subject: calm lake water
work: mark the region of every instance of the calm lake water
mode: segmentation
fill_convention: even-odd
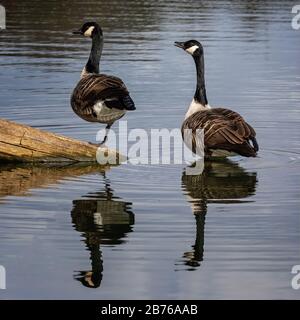
[[[230,161],[207,163],[202,175],[190,176],[185,174],[186,165],[122,165],[103,172],[96,166],[47,167],[0,165],[0,264],[7,269],[7,290],[0,290],[0,298],[33,299],[37,298],[124,299],[227,299],[235,298],[246,299],[299,299],[300,292],[291,288],[291,268],[300,262],[300,129],[300,32],[291,28],[293,1],[78,1],[0,1],[7,9],[7,31],[0,31],[0,117],[91,142],[101,126],[85,122],[76,116],[70,108],[69,97],[89,54],[90,42],[69,34],[86,20],[97,20],[104,29],[105,39],[101,70],[121,77],[126,82],[138,109],[126,116],[129,128],[175,128],[180,126],[195,89],[195,71],[192,59],[173,46],[173,42],[196,38],[205,46],[206,77],[208,98],[211,105],[226,106],[241,113],[256,129],[261,150],[257,159],[234,158]]]

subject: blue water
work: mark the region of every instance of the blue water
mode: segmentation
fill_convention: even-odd
[[[71,31],[78,28],[84,20],[97,20],[103,28],[106,39],[100,71],[119,76],[125,81],[138,110],[125,116],[129,128],[175,128],[180,126],[195,89],[195,71],[192,59],[173,46],[173,42],[194,38],[201,41],[205,49],[206,78],[208,98],[211,105],[228,107],[242,114],[256,130],[261,150],[257,159],[234,158],[229,162],[207,163],[202,175],[192,177],[185,174],[186,165],[121,165],[105,171],[93,166],[49,167],[0,165],[0,264],[7,268],[6,290],[0,290],[1,299],[67,299],[144,299],[236,299],[299,299],[299,292],[291,288],[291,268],[300,262],[299,172],[300,142],[300,91],[299,32],[291,28],[293,1],[105,1],[24,1],[20,2],[2,1],[7,11],[7,30],[0,32],[0,117],[83,140],[93,141],[101,126],[84,122],[73,113],[69,104],[70,95],[88,55],[90,44],[88,40],[71,36]]]

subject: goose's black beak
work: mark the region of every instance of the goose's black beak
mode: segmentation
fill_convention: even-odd
[[[184,42],[176,42],[175,40],[174,44],[175,46],[180,48],[183,49],[184,49]]]
[[[81,30],[76,30],[71,32],[73,33],[71,34],[78,35],[82,35],[83,34]]]

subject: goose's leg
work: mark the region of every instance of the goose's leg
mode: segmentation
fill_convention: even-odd
[[[107,140],[108,134],[110,129],[112,125],[112,123],[109,124],[108,123],[105,129],[105,135],[103,140],[102,141],[102,142],[98,143],[94,143],[88,142],[91,144],[99,147],[103,145],[104,145],[104,144]]]
[[[107,124],[106,128],[105,129],[105,136],[103,140],[99,145],[103,145],[107,140],[108,134],[110,129],[112,125],[113,124]]]

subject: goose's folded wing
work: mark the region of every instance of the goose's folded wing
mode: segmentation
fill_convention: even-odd
[[[230,120],[236,124],[238,133],[241,136],[248,137],[246,138],[255,137],[256,133],[252,126],[245,121],[242,116],[235,112],[229,109],[221,108],[214,108],[215,112],[226,117],[226,119]]]
[[[227,109],[217,108],[203,112],[198,112],[189,117],[183,124],[183,129],[190,128],[193,130],[200,129],[204,129],[204,143],[207,148],[230,148],[231,145],[243,144],[256,135],[255,132],[251,126],[245,122],[243,118],[237,113]]]
[[[74,90],[71,101],[72,105],[77,106],[82,112],[93,113],[92,107],[99,101],[103,101],[108,108],[114,108],[122,110],[134,110],[134,104],[125,85],[122,80],[118,78],[113,76],[108,76],[103,74],[101,75],[91,75],[81,79],[77,86]]]

